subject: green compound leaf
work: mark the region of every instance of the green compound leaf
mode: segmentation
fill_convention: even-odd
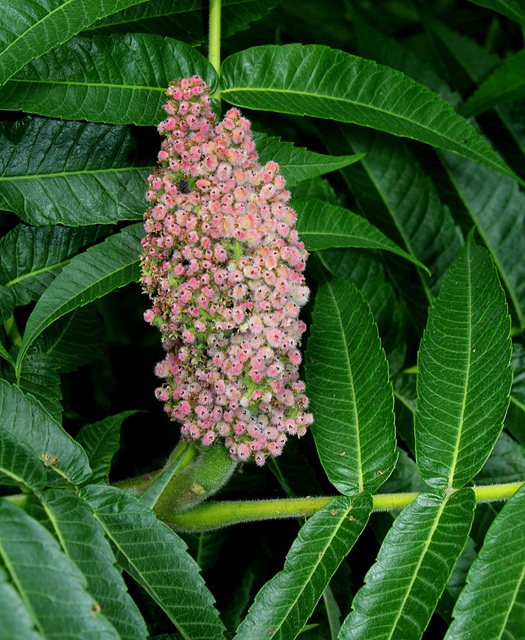
[[[47,478],[44,466],[42,460],[37,457],[35,453],[29,446],[18,440],[8,431],[0,426],[0,484],[23,486],[32,491],[38,491],[44,488]]]
[[[444,492],[432,492],[422,493],[402,511],[393,524],[381,546],[376,562],[367,573],[364,586],[354,596],[353,610],[344,622],[339,635],[339,640],[389,640],[393,638],[412,639],[421,638],[456,562],[466,543],[473,518],[475,505],[474,492],[470,489],[463,489],[447,497]]]
[[[39,402],[32,395],[24,395],[17,386],[11,385],[4,380],[0,380],[0,426],[9,432],[17,441],[27,445],[33,450],[38,457],[45,457],[51,470],[75,484],[79,484],[88,479],[91,474],[86,455],[81,446],[47,413]]]
[[[0,322],[4,322],[11,314],[16,306],[24,305],[39,298],[47,286],[74,255],[96,242],[107,233],[108,228],[96,227],[73,229],[61,227],[30,227],[23,225],[18,225],[0,240]]]
[[[46,638],[82,638],[88,640],[119,640],[120,636],[103,613],[99,612],[98,604],[87,591],[86,579],[75,565],[60,549],[58,543],[48,530],[21,509],[3,500],[0,503],[0,556],[11,581],[15,585],[38,632]]]
[[[152,160],[138,161],[136,144],[128,127],[79,122],[68,122],[32,117],[0,125],[0,207],[12,211],[25,221],[35,226],[59,224],[70,226],[82,226],[140,219],[145,208],[144,196],[147,175],[151,172]]]
[[[525,96],[525,74],[523,70],[525,63],[525,50],[522,50],[495,71],[492,74],[462,106],[459,112],[466,118],[476,115],[503,103],[519,99]]]
[[[143,0],[1,0],[0,7],[2,18],[0,26],[0,85],[4,84],[10,77],[30,61],[44,54],[57,45],[66,41],[86,27],[99,19],[138,3]]]
[[[93,38],[77,37],[30,63],[4,86],[0,95],[0,109],[17,110],[58,118],[115,124],[156,125],[167,116],[162,107],[166,101],[166,89],[171,80],[198,74],[214,91],[217,83],[217,75],[207,59],[193,48],[170,38],[141,34],[98,36]]]
[[[293,205],[298,215],[297,230],[308,251],[314,251],[337,247],[348,247],[386,250],[394,253],[410,261],[426,270],[425,266],[414,257],[403,250],[364,218],[342,207],[332,205],[322,200],[297,198],[293,200]]]
[[[79,432],[76,437],[77,442],[82,446],[88,457],[89,462],[93,472],[92,483],[96,483],[101,482],[108,483],[110,468],[112,459],[120,444],[120,429],[123,421],[128,417],[137,413],[137,411],[126,411],[113,416],[109,416],[98,422],[84,426]]]
[[[375,492],[391,474],[397,460],[393,407],[393,393],[388,377],[388,364],[369,305],[355,286],[347,281],[323,275],[316,297],[312,315],[313,323],[305,357],[307,388],[315,421],[312,430],[320,459],[330,481],[342,494],[349,495],[364,491]]]
[[[454,620],[447,633],[446,640],[464,640],[478,637],[487,640],[498,640],[502,638],[518,638],[522,637],[525,603],[525,531],[523,525],[525,514],[525,487],[522,486],[518,491],[505,505],[488,530],[482,547],[467,576],[467,584],[460,594],[453,612]]]
[[[44,493],[42,503],[51,524],[66,554],[76,565],[87,579],[87,590],[100,606],[103,614],[111,623],[119,633],[122,640],[140,640],[148,637],[146,625],[135,603],[128,593],[127,588],[121,573],[115,565],[115,557],[101,527],[86,502],[70,492],[62,490],[49,490]]]
[[[43,640],[43,638],[34,628],[33,622],[29,613],[25,607],[23,600],[12,584],[8,582],[7,575],[0,565],[0,640],[13,640],[14,637],[18,640]]]
[[[176,35],[178,39],[192,45],[201,44],[208,41],[209,33],[208,13],[209,9],[209,0],[179,0],[175,3],[171,0],[149,0],[114,14],[98,21],[87,30],[88,34],[107,33],[121,33],[136,32],[153,33],[170,37]],[[221,38],[223,39],[239,31],[247,29],[250,22],[259,19],[278,4],[278,0],[221,0]]]
[[[263,165],[268,161],[273,160],[279,164],[280,172],[286,180],[287,188],[295,186],[301,181],[313,178],[345,167],[362,159],[363,154],[332,156],[311,152],[304,148],[295,147],[291,142],[281,141],[280,137],[272,137],[259,132],[253,132],[253,137],[259,157],[259,161]]]
[[[28,349],[37,337],[56,320],[75,309],[95,300],[112,291],[138,279],[138,266],[141,247],[140,240],[144,233],[142,224],[130,225],[120,233],[113,235],[101,243],[76,256],[52,283],[41,297],[28,320],[22,344],[17,358],[17,371],[19,371]]]
[[[438,148],[454,152],[514,178],[515,174],[500,159],[484,139],[442,98],[398,71],[346,53],[318,45],[291,44],[282,46],[266,46],[254,47],[228,57],[221,67],[221,95],[229,102],[241,107],[331,119],[370,127],[396,135],[415,139]]]
[[[505,297],[491,259],[486,250],[476,245],[471,235],[460,255],[443,280],[441,290],[431,310],[418,358],[418,401],[415,419],[416,459],[421,476],[430,485],[437,488],[460,487],[473,479],[488,458],[501,430],[508,404],[512,381],[510,323]]]
[[[240,626],[236,636],[236,640],[266,640],[270,637],[276,640],[292,640],[297,637],[308,620],[337,568],[349,552],[367,524],[372,508],[371,495],[362,494],[356,498],[338,497],[331,501],[310,518],[301,529],[289,552],[283,569],[259,591],[248,614]]]
[[[199,572],[199,567],[186,551],[186,545],[175,532],[157,519],[151,510],[142,505],[138,499],[116,488],[99,485],[90,485],[81,493],[94,511],[95,517],[102,525],[108,537],[118,552],[117,561],[136,581],[140,583],[174,623],[184,638],[188,640],[217,640],[223,637],[223,626],[219,619],[212,595],[208,590]]]

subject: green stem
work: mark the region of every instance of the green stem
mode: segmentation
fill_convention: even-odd
[[[329,497],[316,497],[296,498],[250,501],[234,501],[210,502],[180,514],[164,514],[164,519],[176,529],[184,531],[199,531],[208,530],[239,523],[275,519],[310,516],[327,504],[334,496]],[[472,487],[474,491],[477,502],[484,502],[509,499],[522,486],[523,482],[517,482],[496,485]],[[404,508],[418,496],[417,492],[406,493],[378,494],[373,496],[373,503],[374,511],[394,510]]]
[[[218,75],[220,73],[221,41],[221,0],[210,0],[209,41],[209,60]],[[215,99],[219,97],[218,95],[214,95]]]
[[[22,337],[19,331],[13,314],[4,322],[4,328],[7,336],[13,345],[20,346],[22,342]]]

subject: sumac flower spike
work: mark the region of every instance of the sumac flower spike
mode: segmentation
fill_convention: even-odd
[[[230,109],[219,123],[210,107],[209,89],[199,76],[173,81],[168,88],[167,117],[157,128],[164,137],[154,173],[149,176],[146,198],[150,205],[144,216],[146,235],[143,241],[141,284],[153,303],[144,319],[161,330],[166,357],[155,369],[165,383],[155,391],[170,418],[181,423],[183,439],[200,441],[204,446],[223,441],[234,460],[253,460],[262,466],[268,456],[279,456],[289,435],[303,436],[314,418],[306,411],[309,403],[297,370],[302,358],[298,346],[306,325],[298,318],[299,308],[306,303],[308,292],[303,274],[307,253],[294,228],[297,214],[288,206],[290,196],[276,162],[259,165],[249,121],[236,109]]]

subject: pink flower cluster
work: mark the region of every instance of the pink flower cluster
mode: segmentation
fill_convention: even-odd
[[[248,122],[237,109],[231,109],[217,125],[210,104],[209,89],[199,76],[172,82],[168,88],[167,117],[157,128],[165,137],[158,155],[159,165],[150,177],[146,199],[152,204],[144,215],[147,235],[143,240],[142,283],[152,302],[152,308],[145,312],[145,320],[160,328],[167,355],[156,367],[156,374],[166,381],[156,392],[169,416],[182,424],[182,436],[209,445],[222,439],[234,460],[253,459],[261,466],[268,455],[279,456],[289,434],[303,436],[313,419],[305,410],[309,404],[297,371],[302,358],[298,346],[305,324],[297,317],[309,294],[303,275],[307,253],[294,228],[296,214],[287,204],[290,197],[276,162],[260,166]]]

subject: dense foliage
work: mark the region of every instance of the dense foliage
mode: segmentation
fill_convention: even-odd
[[[525,627],[525,347],[525,134],[524,9],[519,0],[339,1],[215,0],[0,0],[0,318],[0,639],[76,638],[301,639],[522,638]],[[193,109],[204,114],[201,170],[169,134],[179,126],[164,108],[168,85],[185,77],[212,97]],[[214,236],[203,209],[215,199],[197,200],[196,191],[214,189],[222,236]],[[155,236],[165,222],[168,187],[177,202],[180,226],[170,219],[169,246]],[[188,273],[197,258],[202,311],[189,305]],[[221,372],[234,372],[211,393],[201,391],[199,370],[215,385]],[[234,431],[224,416],[234,409],[250,417]],[[172,154],[158,155],[163,119]],[[183,248],[196,227],[203,251]],[[226,279],[239,272],[239,280],[207,287],[210,276]],[[228,135],[247,155],[227,155]],[[250,355],[240,356],[244,335],[252,336]],[[268,272],[241,272],[270,260]],[[161,267],[174,286],[154,280]],[[242,363],[259,358],[246,375]],[[242,202],[258,203],[251,213]]]

